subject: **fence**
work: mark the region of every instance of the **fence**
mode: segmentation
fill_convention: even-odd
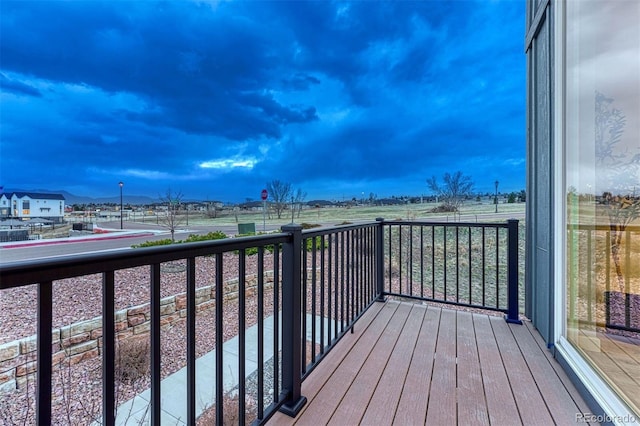
[[[570,224],[568,228],[567,242],[570,258],[568,264],[570,281],[569,288],[569,307],[568,312],[569,320],[592,324],[602,327],[640,333],[640,266],[631,256],[638,253],[637,243],[640,239],[640,226],[631,225],[621,228],[615,225],[606,225]]]
[[[130,268],[148,267],[150,364],[150,424],[160,424],[162,367],[161,310],[162,264],[179,261],[185,264],[184,284],[186,291],[186,424],[196,424],[196,288],[204,280],[213,285],[216,374],[208,379],[214,383],[216,424],[225,423],[225,391],[222,342],[230,338],[224,334],[226,329],[237,329],[238,349],[237,422],[263,424],[278,410],[294,416],[307,400],[301,394],[301,383],[344,334],[349,332],[370,305],[387,297],[403,297],[504,311],[508,321],[518,322],[518,222],[488,224],[379,221],[305,231],[293,224],[282,227],[283,233],[60,258],[56,260],[29,261],[3,265],[0,269],[0,291],[36,284],[38,289],[36,423],[51,424],[53,399],[52,318],[53,282],[98,273],[102,281],[102,334],[99,347],[102,366],[102,425],[115,424],[117,407],[115,368],[116,339],[114,297],[117,273]],[[227,279],[237,279],[238,294],[246,296],[247,276],[255,276],[257,280],[256,295],[236,298],[237,316],[226,316],[230,302],[222,292]],[[256,356],[256,385],[248,385],[245,359]],[[205,262],[213,266],[212,272],[196,275],[196,266]],[[255,410],[247,414],[248,394],[255,395]],[[264,338],[267,321],[274,331],[271,339]],[[245,330],[254,325],[258,332],[249,336]],[[255,355],[246,349],[248,342],[258,350]],[[234,270],[235,276],[229,277],[229,270]]]

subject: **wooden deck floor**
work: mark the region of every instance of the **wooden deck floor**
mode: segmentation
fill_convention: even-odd
[[[508,324],[500,317],[395,301],[390,301],[372,306],[355,325],[355,332],[344,337],[302,384],[302,393],[309,400],[295,419],[278,412],[270,421],[268,425],[392,425],[483,425],[527,425],[576,424],[576,413],[589,413],[587,406],[557,363],[546,349],[542,340],[530,324],[518,325]]]

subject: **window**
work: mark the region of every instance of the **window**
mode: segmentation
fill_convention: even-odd
[[[640,1],[592,2],[566,1],[565,81],[564,116],[565,129],[566,265],[566,338],[591,366],[636,413],[640,413],[640,261],[640,28]]]

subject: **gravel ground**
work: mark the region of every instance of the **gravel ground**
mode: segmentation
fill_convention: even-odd
[[[67,364],[54,374],[54,395],[62,401],[53,406],[53,416],[63,424],[87,424],[101,412],[101,358],[84,361],[72,366]],[[53,327],[57,328],[80,321],[94,318],[101,315],[102,303],[100,274],[55,281],[53,293]],[[37,316],[37,286],[0,291],[0,344],[36,334]],[[141,267],[116,272],[115,310],[147,303],[149,299],[149,268]],[[33,398],[35,386],[35,380],[25,388],[3,396],[0,402],[0,424],[35,424],[35,404]],[[186,326],[183,322],[162,330],[162,378],[186,366]],[[196,321],[196,357],[201,356],[215,348],[215,312],[211,310],[198,314]],[[186,275],[183,261],[163,265],[161,279],[161,297],[182,293],[186,290]],[[118,401],[124,402],[151,385],[147,366],[145,374],[132,380],[124,379],[118,383]],[[215,257],[197,258],[196,267],[196,288],[215,283]],[[225,341],[238,334],[238,301],[224,302],[223,314],[224,320],[223,336]],[[228,252],[223,259],[223,278],[232,279],[238,276],[238,256]],[[257,322],[257,296],[246,298],[246,328]],[[246,275],[257,274],[257,256],[247,256],[246,261]],[[273,311],[270,294],[265,294],[265,316],[271,315]],[[265,271],[273,270],[273,257],[265,254]]]
[[[94,318],[100,316],[102,311],[102,286],[100,274],[86,276],[56,281],[53,287],[53,327],[57,328],[80,321]],[[37,306],[37,285],[0,291],[0,344],[36,334]],[[139,267],[115,272],[115,309],[119,310],[149,302],[149,267]],[[176,268],[171,265],[184,265],[184,261],[163,265],[164,271],[161,275],[161,298],[186,292],[186,274],[183,268]],[[215,257],[200,257],[196,263],[196,288],[215,284]],[[226,253],[223,259],[223,277],[230,279],[238,276],[238,257],[232,253]],[[257,274],[257,256],[248,256],[246,266],[247,275]],[[265,270],[273,269],[273,257],[265,255]],[[181,272],[171,272],[177,270]]]
[[[84,361],[72,366],[67,365],[54,375],[54,394],[60,401],[53,406],[53,415],[58,424],[87,424],[101,413],[101,359],[97,358]],[[63,280],[54,283],[53,296],[53,327],[57,328],[80,321],[100,317],[102,308],[101,276],[98,274]],[[0,344],[36,334],[37,286],[0,291]],[[115,309],[119,310],[149,302],[149,267],[141,267],[115,272]],[[35,405],[33,400],[35,380],[27,387],[0,398],[0,424],[34,424]],[[162,330],[162,378],[174,372],[186,365],[186,349],[185,324],[181,323]],[[163,264],[161,278],[161,298],[185,292],[186,274],[184,270],[185,261]],[[206,311],[197,316],[196,357],[215,349],[215,311]],[[117,400],[122,403],[150,386],[148,369],[139,377],[118,381]],[[196,288],[214,284],[216,262],[214,257],[203,257],[196,260]],[[223,335],[225,341],[238,334],[238,300],[225,302],[223,308],[224,326]],[[223,277],[225,281],[239,277],[238,255],[228,252],[223,259]],[[245,324],[247,328],[257,322],[257,296],[245,298],[246,304]],[[258,274],[258,256],[246,256],[246,275]],[[272,295],[269,291],[265,296],[264,311],[265,318],[273,313]],[[264,253],[264,271],[273,270],[273,256]],[[248,400],[254,400],[257,395],[252,380],[247,386]],[[309,312],[312,305],[310,288],[306,298]],[[316,307],[320,306],[319,290],[316,294]],[[308,253],[307,265],[312,266],[312,256]],[[331,300],[336,301],[334,284]],[[272,379],[268,376],[265,380],[266,384]]]

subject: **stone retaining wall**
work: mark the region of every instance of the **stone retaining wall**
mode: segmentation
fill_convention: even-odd
[[[53,366],[68,362],[74,365],[86,359],[98,357],[102,349],[102,316],[79,322],[52,331],[52,340]],[[36,381],[36,364],[37,335],[0,345],[0,394],[21,388],[29,382],[33,385]],[[124,309],[115,313],[115,328],[117,340],[150,332],[150,303]],[[166,328],[183,321],[186,317],[186,292],[161,299],[161,327]],[[196,288],[196,311],[200,312],[215,309],[215,285]],[[237,299],[239,291],[238,278],[224,283],[224,301]],[[258,281],[257,276],[246,277],[245,298],[256,295]],[[264,288],[270,290],[273,286],[273,272],[265,272],[264,277]]]

